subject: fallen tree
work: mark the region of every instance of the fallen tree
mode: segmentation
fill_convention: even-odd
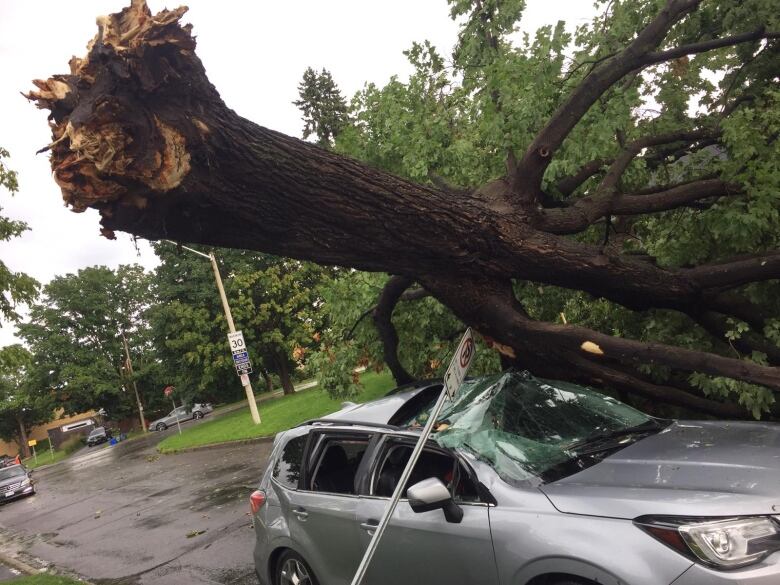
[[[404,288],[416,282],[497,345],[507,357],[540,375],[604,385],[721,416],[746,416],[745,408],[710,398],[689,384],[658,383],[642,366],[652,365],[728,378],[780,391],[777,344],[763,335],[772,315],[744,287],[780,278],[780,252],[765,244],[749,257],[717,258],[692,266],[667,266],[614,241],[640,216],[752,197],[751,186],[736,169],[675,180],[675,173],[658,171],[715,144],[725,150],[724,121],[757,100],[770,100],[766,86],[772,74],[757,67],[748,81],[736,81],[702,116],[678,118],[676,128],[630,115],[631,128],[616,130],[610,151],[562,176],[553,164],[578,124],[617,91],[638,91],[645,69],[751,44],[750,61],[766,53],[776,61],[778,33],[761,28],[734,32],[721,25],[711,39],[690,28],[702,0],[673,0],[649,14],[628,42],[607,52],[600,46],[588,66],[573,68],[550,115],[522,149],[506,148],[505,175],[481,185],[455,188],[440,180],[414,181],[252,123],[229,109],[206,77],[189,26],[179,25],[184,8],[152,14],[142,0],[127,9],[99,20],[99,30],[84,59],[72,58],[69,73],[36,82],[28,97],[50,112],[53,141],[49,146],[54,177],[72,210],[98,209],[107,238],[119,229],[141,237],[255,250],[312,261],[398,275],[391,283],[396,289],[381,297],[378,319],[386,323]],[[713,349],[702,351],[615,336],[584,327],[533,319],[512,288],[523,281],[581,291],[635,311],[666,310],[684,314],[713,335]],[[748,322],[752,334],[740,338],[741,357],[717,349],[728,345],[717,323]],[[500,48],[487,7],[476,1],[469,16],[491,49]],[[632,175],[637,165],[657,170],[638,185]],[[493,106],[506,109],[507,98],[493,91]],[[757,348],[770,348],[764,361],[750,359]],[[771,149],[777,135],[759,137]],[[390,344],[399,342],[390,330]]]

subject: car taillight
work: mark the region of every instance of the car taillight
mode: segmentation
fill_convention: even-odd
[[[264,492],[260,490],[255,490],[250,496],[250,503],[251,509],[253,514],[257,514],[258,512],[265,502],[266,496]]]

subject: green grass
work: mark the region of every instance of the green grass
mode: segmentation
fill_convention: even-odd
[[[38,574],[13,579],[6,582],[12,585],[83,585],[84,582],[66,577],[48,574]]]
[[[46,465],[56,463],[65,459],[84,446],[79,439],[74,439],[63,443],[60,447],[52,453],[50,449],[48,440],[40,442],[36,445],[37,459],[33,457],[23,460],[23,464],[29,469],[34,469]]]
[[[259,408],[262,422],[258,426],[253,424],[247,407],[227,414],[217,419],[203,423],[167,438],[158,445],[158,450],[162,453],[169,453],[191,447],[266,436],[272,436],[306,420],[320,417],[340,409],[342,400],[331,399],[322,389],[316,388],[300,391],[292,395],[275,398],[260,403]],[[362,392],[352,400],[356,402],[366,402],[382,396],[396,385],[388,372],[377,373],[371,372],[360,375],[364,388]]]
[[[255,387],[255,398],[259,405],[266,401],[271,399],[272,396],[282,391],[280,386],[275,387],[271,393],[267,392],[264,385],[261,387]],[[242,405],[246,403],[246,398],[241,399],[233,402],[221,404],[214,408],[213,414],[220,414],[226,410],[231,410],[238,406]],[[306,385],[312,382],[317,382],[316,378],[309,378],[294,384],[295,388]]]

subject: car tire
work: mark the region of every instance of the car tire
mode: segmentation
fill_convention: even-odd
[[[155,428],[156,430],[156,431],[160,432],[166,430],[168,426],[163,423],[158,423]]]
[[[193,418],[196,420],[202,419],[204,415],[203,414],[201,411],[195,411],[193,414]]]
[[[279,557],[274,574],[275,580],[273,585],[291,585],[295,584],[306,585],[320,585],[309,565],[298,553],[288,549]]]

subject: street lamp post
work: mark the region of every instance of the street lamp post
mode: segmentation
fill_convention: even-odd
[[[176,243],[168,240],[164,240],[170,243],[210,260],[211,264],[222,303],[230,334],[236,333],[236,329],[234,323],[231,311],[224,289],[221,277],[216,259],[213,253],[205,254],[197,250]],[[242,375],[241,378],[242,385],[245,391],[254,424],[260,424],[261,420],[257,407],[252,388],[248,375]]]

